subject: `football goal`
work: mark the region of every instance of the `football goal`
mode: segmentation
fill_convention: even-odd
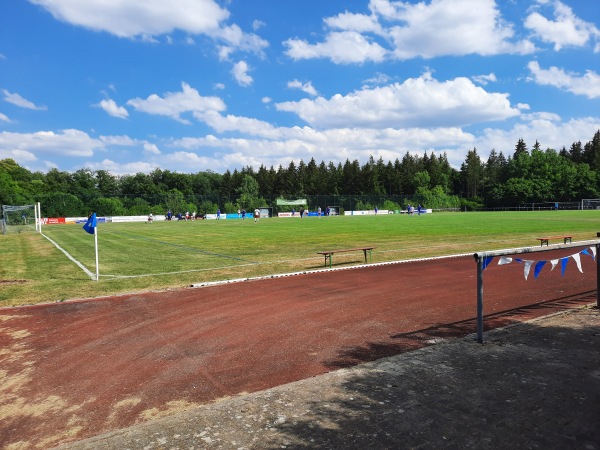
[[[581,209],[584,210],[596,209],[600,209],[600,199],[582,199],[581,202]]]
[[[327,206],[323,213],[324,215],[335,216],[339,216],[340,214],[340,207],[338,206]],[[327,211],[329,211],[329,214],[327,214]]]
[[[39,212],[39,202],[38,204],[24,205],[2,205],[2,217],[1,222],[2,234],[17,233],[32,231],[41,231],[41,224]]]

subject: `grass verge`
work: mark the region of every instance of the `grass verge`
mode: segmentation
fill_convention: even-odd
[[[536,238],[545,235],[572,234],[574,241],[595,239],[600,227],[600,211],[541,211],[536,212],[435,213],[418,216],[395,215],[330,217],[326,218],[279,218],[263,219],[256,223],[252,220],[99,224],[98,235],[100,282],[92,281],[89,276],[39,233],[23,233],[0,236],[0,251],[3,256],[0,268],[0,306],[13,306],[143,291],[179,288],[197,283],[318,269],[323,267],[324,259],[317,251],[374,245],[373,263],[537,245]],[[77,225],[55,225],[44,227],[43,232],[89,270],[95,272],[94,239]],[[339,254],[334,260],[336,267],[362,263],[362,252]]]

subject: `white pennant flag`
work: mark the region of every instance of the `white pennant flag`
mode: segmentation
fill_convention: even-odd
[[[596,258],[596,248],[595,246],[591,246],[590,249],[592,252],[594,261]]]
[[[551,272],[555,268],[559,261],[559,259],[554,259],[550,261],[551,263]]]
[[[523,260],[524,264],[524,276],[527,281],[531,266],[533,265],[534,261],[530,260]]]
[[[581,265],[581,261],[580,254],[578,253],[570,256],[576,261],[577,267],[581,273],[583,273]]]
[[[509,264],[512,262],[512,258],[510,257],[501,257],[498,262],[498,265],[502,265]]]

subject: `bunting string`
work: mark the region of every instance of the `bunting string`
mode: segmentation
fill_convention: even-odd
[[[579,252],[569,256],[557,259],[536,261],[532,260],[526,260],[519,258],[513,258],[504,256],[500,257],[497,264],[502,265],[510,264],[513,262],[524,265],[524,274],[525,280],[527,280],[532,267],[534,268],[534,278],[537,279],[543,268],[548,262],[551,264],[550,272],[560,263],[561,267],[561,275],[564,276],[567,267],[570,260],[574,261],[579,272],[583,273],[581,262],[581,255],[587,255],[592,257],[593,261],[596,261],[596,250],[595,246],[591,246],[591,247],[584,249]],[[494,258],[493,256],[484,258],[482,265],[484,271],[491,263]]]

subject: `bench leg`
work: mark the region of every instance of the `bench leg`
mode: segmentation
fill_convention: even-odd
[[[372,262],[372,250],[370,249],[363,249],[365,261],[365,263],[370,262]],[[369,253],[369,260],[367,260],[367,250]]]

